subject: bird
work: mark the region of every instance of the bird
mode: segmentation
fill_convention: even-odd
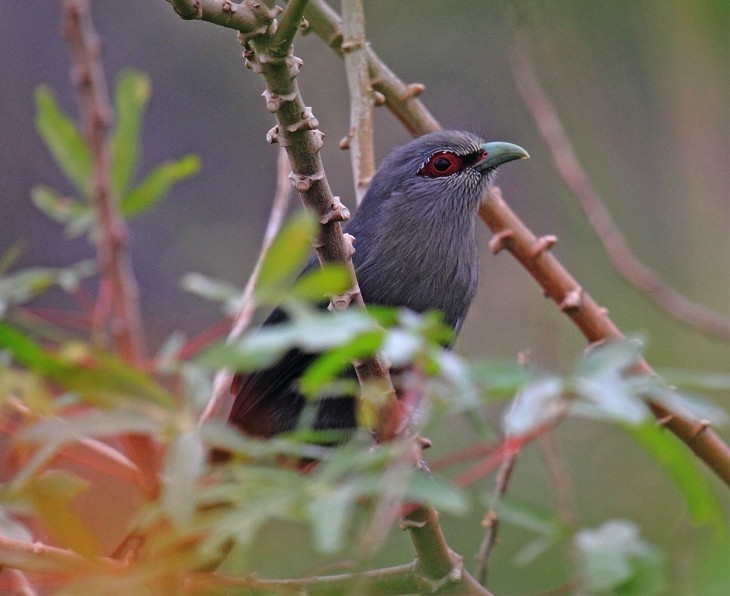
[[[497,168],[507,162],[530,157],[521,146],[504,142],[486,142],[474,133],[459,131],[439,131],[419,137],[395,149],[382,160],[360,205],[343,230],[354,237],[353,263],[362,296],[366,305],[406,308],[419,313],[435,310],[441,312],[444,322],[458,335],[477,289],[479,264],[476,230],[476,220],[480,203]],[[357,428],[355,397],[351,395],[328,396],[320,399],[312,406],[299,390],[298,381],[318,355],[293,348],[268,367],[258,371],[236,374],[230,390],[235,397],[228,421],[250,437],[268,438],[299,429],[305,417],[312,430],[329,432],[334,438],[322,442],[329,445],[345,442]],[[280,324],[288,320],[285,311],[277,307],[264,322],[263,327]],[[354,369],[349,369],[344,375],[355,378]],[[306,269],[318,266],[314,257]],[[400,387],[394,381],[397,396]]]

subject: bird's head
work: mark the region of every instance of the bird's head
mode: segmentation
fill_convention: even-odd
[[[487,183],[498,166],[512,160],[528,158],[528,153],[522,148],[514,144],[502,142],[486,142],[475,134],[458,131],[440,131],[422,136],[396,149],[384,159],[374,178],[363,206],[370,201],[380,203],[379,207],[385,207],[388,200],[416,202],[420,208],[428,209],[431,204],[440,204],[447,208],[457,206],[474,214],[484,195]]]

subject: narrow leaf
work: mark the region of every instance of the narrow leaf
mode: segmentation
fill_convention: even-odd
[[[70,239],[76,237],[90,229],[94,220],[92,211],[89,205],[69,197],[61,196],[55,189],[42,185],[37,185],[31,191],[31,199],[35,206],[52,220],[66,225],[65,232]]]
[[[630,522],[623,520],[611,520],[595,530],[582,530],[575,535],[575,545],[579,555],[582,571],[582,576],[590,593],[617,593],[629,595],[648,595],[658,593],[663,586],[663,560],[660,552],[642,539],[637,528]]]
[[[50,89],[44,85],[36,90],[35,98],[36,102],[36,115],[35,122],[36,128],[60,168],[84,198],[90,198],[92,161],[88,145],[74,122],[64,114]]]
[[[69,343],[54,351],[41,346],[29,337],[6,324],[0,322],[0,346],[8,349],[15,361],[31,370],[48,378],[67,390],[76,392],[90,401],[97,403],[113,403],[119,401],[138,400],[149,401],[165,406],[173,405],[173,400],[169,393],[146,374],[123,362],[115,356],[88,347],[79,343]]]
[[[287,293],[287,296],[297,300],[312,302],[317,302],[322,300],[328,295],[337,294],[341,294],[348,290],[350,286],[350,280],[348,271],[344,266],[336,265],[326,265],[328,266],[314,268],[299,278]]]
[[[707,480],[697,467],[694,457],[689,450],[670,434],[657,426],[651,421],[640,425],[621,425],[624,429],[636,439],[665,470],[676,484],[684,498],[693,520],[697,524],[711,523],[719,527],[723,517],[715,496]]]
[[[116,124],[111,136],[110,145],[112,158],[111,175],[111,183],[115,196],[123,196],[126,192],[133,177],[137,166],[141,146],[140,139],[140,132],[145,110],[150,96],[151,88],[150,78],[147,74],[131,69],[123,70],[118,78],[115,93],[115,102]]]
[[[304,266],[311,252],[311,243],[314,237],[316,229],[316,224],[313,218],[306,212],[301,212],[290,220],[284,227],[267,251],[262,263],[257,286],[257,293],[264,295],[282,291],[282,286]]]
[[[121,203],[121,213],[126,218],[132,218],[147,210],[165,197],[174,184],[197,173],[200,168],[200,159],[196,156],[191,154],[174,161],[166,161],[150,173],[141,183],[122,198]]]
[[[182,433],[175,437],[168,448],[164,471],[163,489],[161,498],[163,507],[174,523],[180,527],[186,527],[192,519],[196,509],[196,483],[202,471],[205,460],[205,451],[199,434],[193,431]]]
[[[67,472],[57,471],[49,471],[38,477],[31,479],[24,489],[37,514],[51,533],[62,546],[70,548],[85,556],[96,556],[102,553],[101,545],[96,537],[73,509],[71,501],[75,495],[86,489],[88,483],[78,477]]]

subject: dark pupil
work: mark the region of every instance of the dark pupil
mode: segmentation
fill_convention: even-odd
[[[443,157],[438,157],[434,162],[434,167],[437,171],[442,172],[448,169],[450,165],[450,161]]]

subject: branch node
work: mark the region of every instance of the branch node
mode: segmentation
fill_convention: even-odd
[[[287,57],[284,62],[286,66],[290,69],[290,74],[294,79],[299,73],[303,65],[303,61],[301,58],[292,55]]]
[[[284,102],[291,102],[295,100],[297,96],[296,91],[285,95],[278,94],[267,89],[261,94],[265,98],[267,110],[273,113],[279,110]]]
[[[289,144],[284,137],[280,136],[279,131],[278,125],[274,125],[266,134],[266,139],[269,144],[274,144],[279,143],[281,147],[285,147]]]
[[[333,195],[333,199],[329,206],[328,210],[320,216],[319,223],[323,225],[338,221],[341,222],[348,221],[350,217],[350,211],[341,202],[339,197]]]
[[[339,311],[347,309],[349,307],[353,300],[360,292],[359,286],[356,285],[343,294],[337,295],[333,295],[330,300],[330,305],[328,306],[328,310],[333,311]]]
[[[553,235],[544,235],[537,239],[533,245],[530,250],[530,257],[534,259],[539,257],[546,251],[552,248],[556,244],[557,240],[557,236]]]
[[[341,46],[343,53],[349,53],[355,50],[364,48],[364,43],[362,40],[358,40],[352,39],[354,40],[349,40],[342,43]]]
[[[325,133],[319,129],[315,129],[313,132],[314,140],[313,138],[313,143],[315,151],[320,151],[324,145],[324,141]]]
[[[339,142],[339,148],[343,150],[349,150],[350,148],[350,136],[348,135],[342,138]]]
[[[489,244],[489,248],[492,254],[496,254],[507,247],[508,243],[514,234],[512,230],[508,229],[505,229],[498,232],[490,239]]]
[[[406,517],[401,517],[399,524],[399,529],[403,530],[407,530],[411,528],[415,528],[419,529],[424,527],[428,524],[428,520],[415,521],[410,519]]]
[[[320,171],[314,174],[310,175],[299,174],[292,171],[288,176],[291,181],[293,186],[298,192],[303,193],[309,190],[314,182],[322,180],[324,177],[324,173]]]
[[[287,130],[292,133],[304,130],[313,130],[318,129],[319,123],[314,115],[311,107],[308,106],[302,111],[300,120],[288,126]]]
[[[451,584],[460,584],[463,578],[464,570],[463,557],[452,553],[454,564],[450,571],[443,577],[435,579],[429,577],[423,574],[419,574],[414,578],[418,586],[421,593],[435,594],[450,589],[447,587]]]
[[[672,413],[657,419],[656,421],[656,425],[660,427],[664,427],[668,426],[674,419],[675,417]]]
[[[425,85],[421,83],[412,83],[407,85],[405,92],[399,98],[403,101],[416,97],[422,94],[425,90]]]
[[[560,310],[565,313],[572,313],[581,310],[584,304],[584,291],[582,287],[578,286],[565,294],[565,296],[559,305]]]
[[[697,421],[690,438],[694,440],[704,433],[707,429],[711,427],[711,422],[706,419],[702,419]]]
[[[356,249],[354,245],[355,241],[355,237],[348,233],[343,233],[343,238],[345,242],[346,247],[350,257],[354,254]]]
[[[373,91],[373,100],[374,106],[378,107],[386,104],[386,98],[384,94],[378,91]]]

